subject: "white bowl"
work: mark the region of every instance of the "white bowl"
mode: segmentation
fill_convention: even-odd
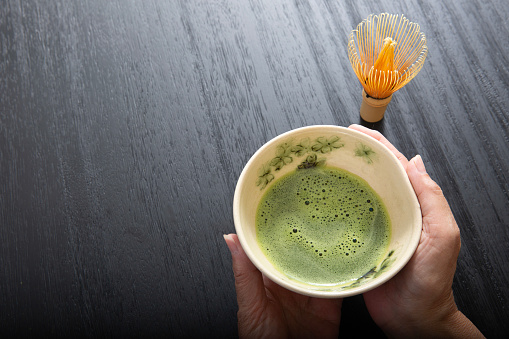
[[[417,247],[421,235],[422,221],[420,208],[417,198],[404,169],[394,154],[382,144],[373,138],[355,130],[337,126],[318,125],[295,129],[275,137],[260,148],[250,159],[240,175],[235,192],[233,206],[234,221],[237,235],[244,250],[255,266],[272,281],[288,289],[305,295],[326,298],[340,298],[363,293],[384,283],[398,273],[411,258]],[[389,215],[391,226],[391,235],[387,251],[374,270],[369,271],[355,280],[331,286],[323,286],[301,282],[291,278],[274,267],[264,254],[257,241],[255,218],[259,202],[267,189],[280,178],[308,160],[314,159],[325,161],[325,165],[346,170],[364,179],[383,201]]]

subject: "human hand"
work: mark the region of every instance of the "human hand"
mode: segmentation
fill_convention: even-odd
[[[381,286],[364,294],[365,303],[372,318],[379,327],[390,337],[442,337],[475,338],[484,337],[477,329],[457,308],[453,297],[452,284],[460,248],[460,232],[449,206],[440,188],[429,176],[419,154],[409,161],[380,133],[358,125],[353,125],[349,127],[364,133],[380,141],[394,153],[405,169],[420,203],[423,221],[421,237],[415,253],[405,267],[393,278]]]
[[[240,338],[334,338],[338,338],[341,312],[342,299],[322,299],[305,296],[288,290],[278,285],[263,275],[251,262],[242,248],[236,234],[231,234],[223,236],[232,255],[232,261],[238,305],[238,329]]]

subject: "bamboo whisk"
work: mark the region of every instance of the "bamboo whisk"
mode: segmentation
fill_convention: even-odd
[[[364,88],[363,95],[364,110],[374,107],[381,112],[381,116],[369,117],[367,121],[375,119],[381,120],[386,107],[390,101],[392,94],[408,83],[422,69],[427,53],[426,37],[420,30],[420,25],[411,22],[403,16],[384,13],[377,15],[371,15],[357,26],[350,34],[348,45],[349,59],[353,69]],[[363,109],[361,105],[361,116],[363,116]]]

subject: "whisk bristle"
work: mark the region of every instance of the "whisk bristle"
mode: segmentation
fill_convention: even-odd
[[[383,13],[378,15],[371,15],[357,26],[350,34],[348,46],[350,62],[366,93],[373,98],[381,99],[386,98],[405,85],[422,69],[424,61],[427,55],[426,37],[420,30],[420,25],[411,22],[403,16]]]

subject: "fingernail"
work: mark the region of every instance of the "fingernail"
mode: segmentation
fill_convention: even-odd
[[[238,251],[238,249],[235,242],[233,238],[229,235],[224,234],[223,236],[228,247],[232,255],[237,253]]]
[[[418,171],[422,174],[426,173],[426,170],[422,159],[420,155],[417,155],[415,158],[415,165]]]

